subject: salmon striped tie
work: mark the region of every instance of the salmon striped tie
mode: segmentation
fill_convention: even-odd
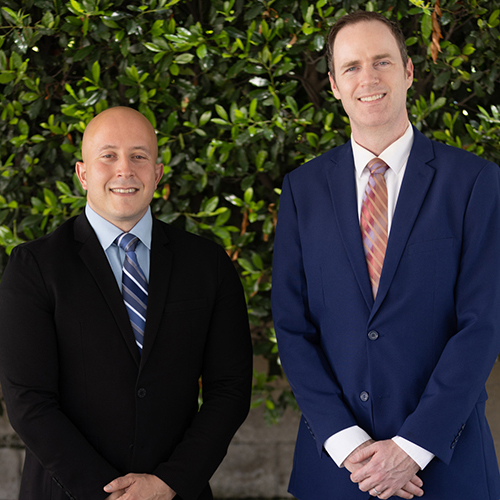
[[[360,222],[365,254],[374,298],[375,298],[377,293],[386,250],[388,238],[388,206],[387,187],[384,175],[388,167],[384,161],[378,158],[374,158],[366,165],[370,172],[370,177],[363,196]]]

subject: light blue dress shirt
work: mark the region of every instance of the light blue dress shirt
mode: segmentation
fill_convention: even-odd
[[[117,246],[114,241],[123,231],[105,219],[94,211],[87,203],[85,210],[85,214],[90,224],[94,230],[104,250],[109,262],[119,288],[121,293],[122,285],[122,271],[125,254],[124,250]],[[150,207],[146,213],[134,227],[129,231],[140,239],[136,248],[136,252],[139,264],[149,282],[151,241],[152,237],[152,217]]]

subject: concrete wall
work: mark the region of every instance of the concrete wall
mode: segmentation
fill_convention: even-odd
[[[268,428],[263,421],[262,409],[252,410],[249,417],[236,435],[231,445],[226,458],[214,476],[211,482],[216,498],[223,499],[261,498],[266,499],[289,499],[294,498],[286,492],[288,479],[292,466],[293,450],[298,422],[298,415],[288,412],[279,424]],[[24,453],[21,443],[10,427],[4,415],[0,420],[0,500],[16,500]],[[487,415],[494,438],[498,456],[500,461],[500,363],[496,363],[488,382],[487,387],[490,398],[487,404]]]

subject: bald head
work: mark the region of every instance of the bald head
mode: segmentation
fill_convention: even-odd
[[[89,122],[85,129],[82,141],[82,158],[85,163],[87,144],[92,143],[95,139],[95,135],[111,129],[119,127],[124,128],[129,128],[132,132],[141,130],[141,134],[145,137],[149,136],[148,141],[153,148],[151,152],[156,160],[158,154],[156,133],[152,125],[144,115],[132,108],[120,106],[108,108],[97,115]]]
[[[77,162],[76,171],[82,185],[87,192],[87,202],[92,209],[104,218],[124,231],[129,231],[142,217],[147,211],[155,190],[163,174],[163,165],[156,163],[158,152],[155,130],[147,118],[137,111],[126,107],[114,107],[101,112],[87,125],[82,142],[82,162]]]

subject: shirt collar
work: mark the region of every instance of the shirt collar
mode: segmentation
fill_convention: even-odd
[[[94,230],[102,246],[105,251],[112,245],[115,240],[123,231],[110,222],[105,219],[93,210],[87,202],[85,209],[85,214],[90,224]],[[138,237],[143,244],[151,251],[152,225],[152,217],[150,208],[149,207],[146,213],[130,231],[133,234]]]
[[[413,143],[414,134],[412,126],[409,124],[404,134],[397,140],[386,148],[378,157],[382,159],[397,175],[406,163],[408,159]],[[351,142],[355,166],[357,176],[360,177],[369,161],[377,156],[361,146],[351,136]]]

